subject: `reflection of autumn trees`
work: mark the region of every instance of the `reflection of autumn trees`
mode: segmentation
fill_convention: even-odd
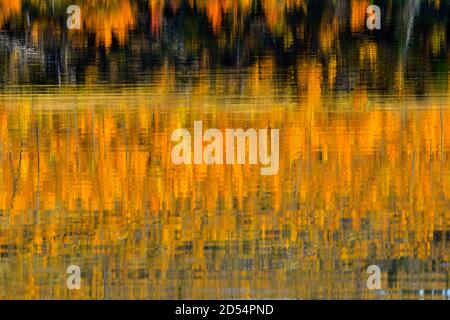
[[[95,33],[97,43],[101,43],[107,47],[111,47],[113,34],[117,39],[120,45],[124,44],[129,31],[135,27],[135,13],[132,5],[129,1],[117,0],[115,1],[108,1],[107,5],[100,6],[94,1],[81,6],[84,24],[88,31],[91,31]]]
[[[367,8],[371,3],[370,1],[364,0],[365,1],[357,0],[352,0],[351,3],[351,23],[350,21],[352,33],[353,32],[358,32],[363,31],[366,25],[366,17],[367,19],[366,12]]]
[[[2,26],[5,21],[12,16],[19,13],[21,8],[21,0],[0,0],[0,26]]]
[[[0,0],[0,26],[14,46],[0,46],[0,82],[7,83],[0,96],[0,297],[236,298],[271,297],[281,298],[374,297],[364,290],[364,267],[377,262],[391,275],[392,296],[399,297],[397,290],[448,289],[448,272],[442,264],[449,262],[450,217],[448,209],[450,168],[448,162],[450,150],[446,18],[428,19],[426,26],[413,18],[421,13],[387,0],[387,38],[364,32],[366,1],[325,1],[287,0],[235,1],[231,0],[149,1],[82,1],[83,30],[68,34],[64,28],[66,2]],[[260,177],[258,168],[250,166],[174,166],[170,161],[170,132],[200,119],[216,128],[277,127],[281,128],[280,171],[276,177]],[[85,275],[82,291],[68,292],[65,287],[65,268],[72,263],[80,265]],[[439,15],[448,8],[446,1],[428,1],[423,8]],[[404,50],[408,27],[395,29],[398,21],[416,21],[408,48]],[[19,90],[9,84],[48,83],[57,75],[60,89],[26,85]],[[98,85],[104,83],[140,83],[134,86]],[[31,38],[19,38],[28,31]]]
[[[364,32],[366,21],[366,9],[372,2],[363,0],[349,0],[338,3],[331,1],[323,1],[319,4],[306,0],[261,0],[255,1],[245,0],[241,1],[231,0],[149,0],[146,7],[130,0],[80,0],[79,4],[83,13],[83,21],[87,31],[98,35],[100,42],[104,42],[107,47],[111,45],[111,36],[116,35],[122,45],[128,32],[137,27],[139,15],[148,10],[151,30],[157,32],[170,15],[176,15],[180,13],[189,15],[194,13],[198,16],[205,15],[214,33],[230,27],[233,32],[244,33],[243,25],[245,20],[253,16],[257,17],[262,16],[265,24],[272,32],[285,37],[292,37],[292,29],[297,26],[296,37],[301,34],[307,26],[305,19],[310,13],[315,22],[325,23],[334,17],[338,18],[341,24],[348,24],[352,32]],[[13,22],[16,17],[21,14],[31,19],[30,24],[42,22],[46,20],[65,21],[66,15],[65,9],[71,3],[67,1],[53,2],[45,0],[0,0],[0,23]],[[410,22],[408,14],[411,9],[408,5],[396,4],[391,0],[386,3],[386,31],[391,32],[391,21],[401,15],[402,24]],[[429,1],[426,5],[429,10],[445,10],[448,3],[444,1],[434,2]],[[345,32],[344,28],[332,27],[337,40],[340,34]],[[236,28],[237,23],[242,26]],[[325,32],[330,30],[321,30]]]
[[[378,261],[391,269],[390,263],[406,263],[397,267],[392,289],[428,287],[426,278],[406,281],[418,264],[436,289],[446,286],[439,278],[446,273],[438,266],[450,259],[445,243],[450,225],[447,204],[450,176],[448,161],[450,146],[447,99],[405,100],[405,107],[358,90],[335,99],[321,91],[327,80],[322,77],[320,61],[297,61],[302,72],[298,85],[300,93],[280,93],[273,81],[274,61],[268,59],[258,61],[248,75],[251,80],[243,88],[233,73],[211,82],[200,81],[187,85],[182,94],[175,94],[176,79],[172,68],[162,69],[149,86],[111,89],[94,86],[36,95],[3,96],[0,109],[0,203],[1,217],[0,250],[8,263],[0,265],[0,274],[1,296],[48,297],[72,297],[65,289],[64,269],[67,264],[78,263],[86,273],[85,285],[76,297],[254,297],[258,291],[266,297],[352,297],[365,289],[353,287],[368,263]],[[190,127],[196,118],[216,128],[277,127],[281,128],[280,173],[273,177],[262,177],[255,166],[174,166],[170,160],[170,134],[175,128]],[[229,294],[225,288],[241,288]],[[326,286],[328,291],[314,290]]]

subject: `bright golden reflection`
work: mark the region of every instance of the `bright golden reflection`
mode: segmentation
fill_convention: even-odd
[[[450,153],[449,111],[445,102],[434,99],[383,103],[374,98],[368,107],[366,94],[357,93],[346,96],[343,101],[309,95],[300,103],[290,100],[282,101],[268,92],[265,81],[256,81],[242,96],[224,95],[218,101],[214,87],[196,88],[187,96],[172,94],[165,79],[154,87],[112,89],[92,95],[82,90],[57,91],[50,94],[3,97],[0,104],[1,165],[0,170],[1,249],[0,280],[3,298],[25,297],[90,298],[366,298],[384,297],[365,290],[365,268],[374,262],[383,266],[386,297],[415,297],[421,288],[442,290],[448,287],[448,239],[450,168],[448,164]],[[192,127],[192,120],[201,120],[211,128],[280,127],[280,173],[275,176],[264,177],[252,166],[176,166],[170,162],[170,132],[179,127]],[[79,265],[83,272],[82,290],[69,292],[65,285],[65,268],[71,264]],[[350,110],[338,111],[342,105],[351,106]],[[252,102],[251,95],[258,97],[258,105]],[[168,92],[162,96],[151,92]]]

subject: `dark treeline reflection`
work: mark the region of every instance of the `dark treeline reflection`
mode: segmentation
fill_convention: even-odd
[[[14,0],[0,0],[0,84],[78,84],[101,83],[151,83],[152,73],[160,73],[161,68],[171,67],[177,75],[177,81],[186,81],[185,75],[198,75],[207,70],[208,77],[223,72],[225,68],[238,69],[244,79],[247,68],[268,57],[274,59],[278,86],[301,86],[299,75],[310,61],[319,62],[323,79],[321,86],[323,90],[349,91],[357,87],[384,92],[394,92],[406,89],[412,94],[420,95],[434,91],[439,92],[448,88],[448,55],[447,51],[450,1],[429,0],[387,1],[345,0],[341,1],[275,0],[165,0],[133,1],[129,0],[77,1],[81,9],[82,27],[78,32],[66,28],[67,8],[74,1]],[[366,29],[366,8],[373,3],[380,5],[382,12],[382,30],[370,31]]]

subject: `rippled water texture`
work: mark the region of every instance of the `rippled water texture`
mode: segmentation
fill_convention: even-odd
[[[450,1],[382,1],[382,30],[367,31],[365,10],[373,1],[242,0],[178,1],[78,1],[82,14],[82,29],[70,31],[66,27],[68,1],[0,0],[0,298],[165,299],[267,298],[288,299],[450,299],[450,91],[448,40]],[[171,162],[172,132],[178,128],[192,129],[194,120],[202,120],[204,128],[280,128],[280,169],[275,176],[261,176],[258,165],[176,165]],[[381,267],[382,290],[367,290],[367,268],[372,263]],[[81,290],[68,290],[66,267],[77,264],[82,271]]]

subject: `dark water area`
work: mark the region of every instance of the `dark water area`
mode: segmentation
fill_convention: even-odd
[[[0,44],[0,83],[4,87],[12,85],[80,85],[88,83],[94,79],[97,84],[124,84],[147,83],[165,67],[171,68],[180,86],[185,82],[196,81],[204,72],[213,81],[214,76],[230,70],[242,74],[239,80],[245,80],[246,70],[257,64],[260,59],[273,58],[277,87],[302,87],[298,74],[305,72],[299,62],[317,61],[321,65],[320,72],[325,79],[333,71],[333,81],[325,81],[320,85],[323,89],[335,91],[348,91],[363,87],[371,91],[395,94],[406,89],[415,95],[424,95],[448,89],[448,68],[447,39],[449,2],[445,1],[375,1],[381,8],[382,30],[367,30],[366,25],[366,9],[371,3],[364,1],[307,1],[301,0],[279,1],[120,1],[80,2],[82,24],[80,30],[69,30],[66,26],[68,1],[2,1]]]

